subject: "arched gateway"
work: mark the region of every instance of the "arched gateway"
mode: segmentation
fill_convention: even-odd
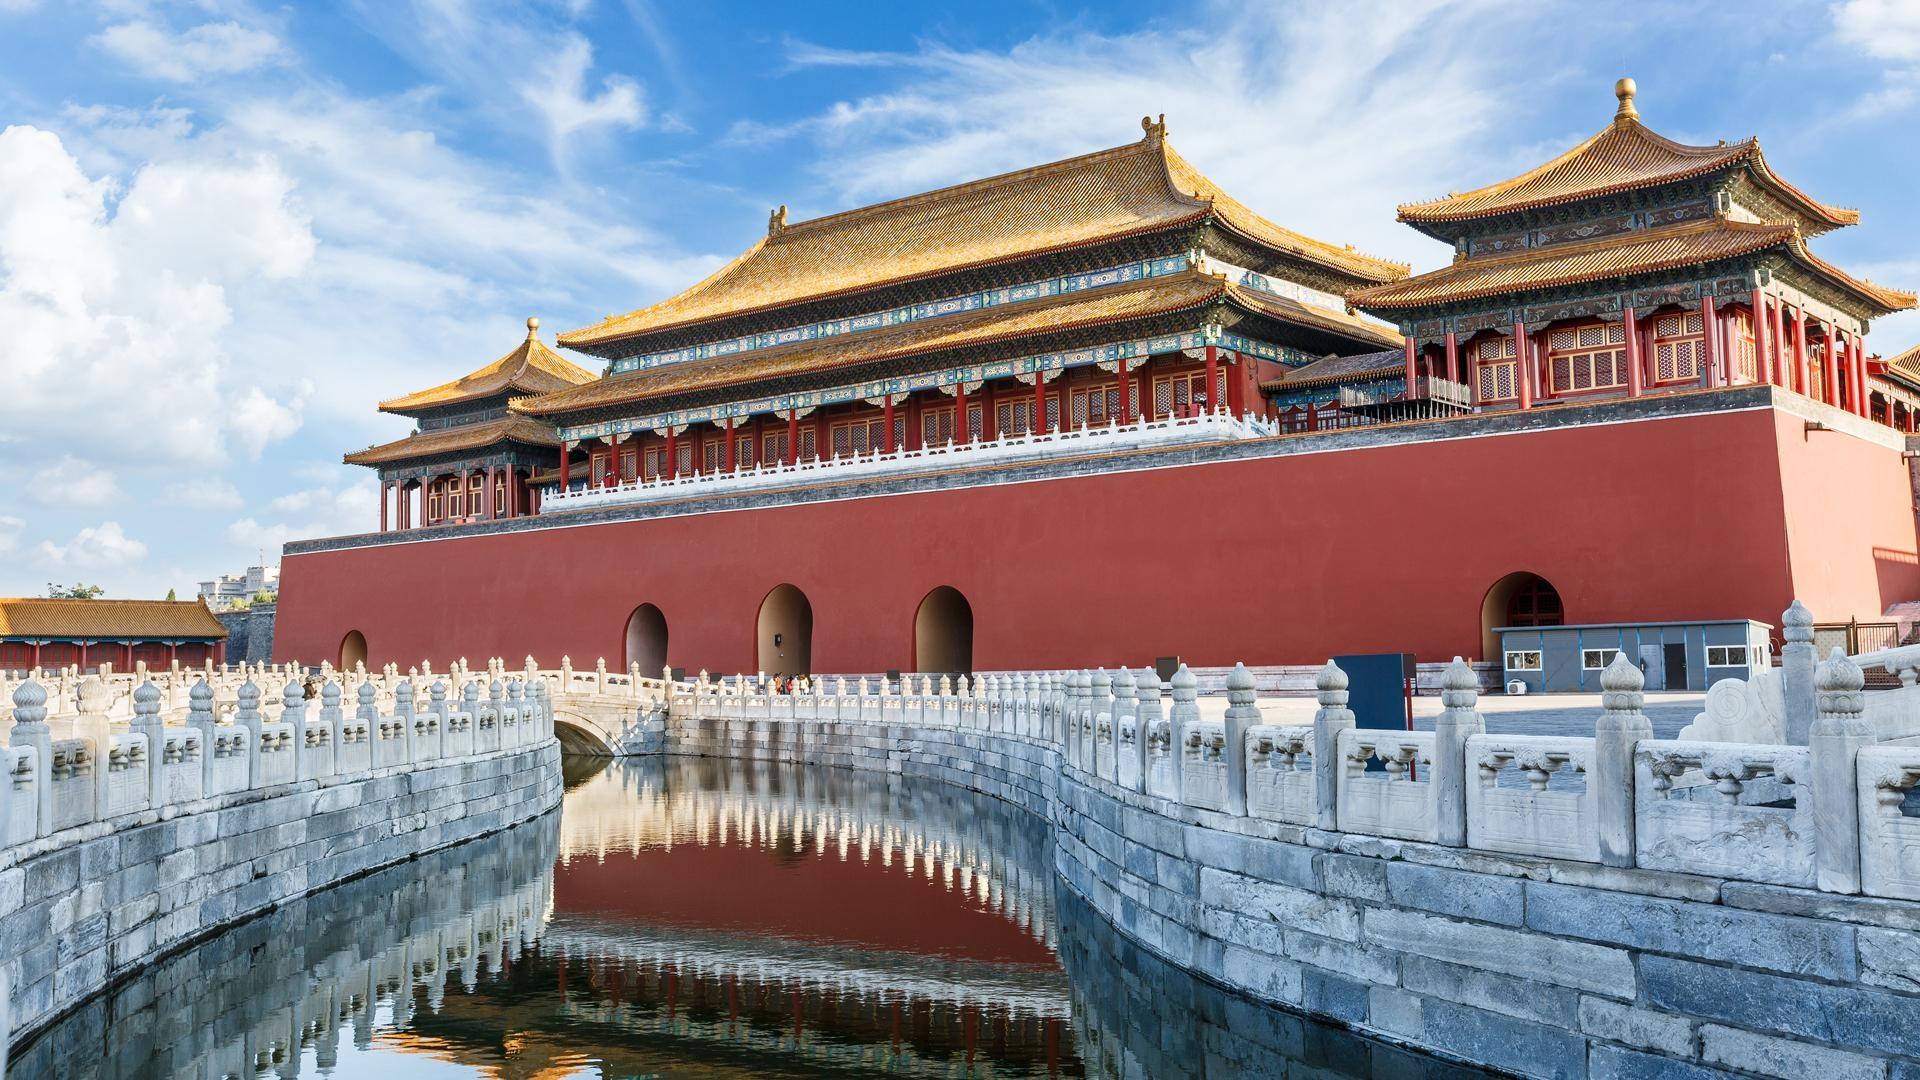
[[[1540,575],[1526,571],[1517,571],[1502,577],[1486,593],[1482,603],[1481,624],[1483,639],[1483,659],[1494,660],[1501,656],[1501,645],[1495,629],[1510,626],[1556,626],[1565,624],[1564,606],[1556,588]]]
[[[356,629],[348,632],[344,637],[340,645],[337,665],[340,671],[354,671],[357,664],[363,664],[367,661],[368,653],[366,638],[362,632]]]
[[[657,679],[668,662],[668,627],[663,612],[654,604],[644,603],[634,609],[627,622],[625,632],[624,665],[629,666],[638,663],[642,676]]]
[[[914,621],[913,652],[913,671],[933,673],[970,674],[972,670],[973,612],[967,598],[955,588],[943,585],[931,590],[919,604]]]
[[[784,583],[771,590],[763,600],[757,618],[755,659],[757,669],[772,675],[805,675],[811,673],[811,641],[813,614],[810,602],[804,592],[792,584]]]

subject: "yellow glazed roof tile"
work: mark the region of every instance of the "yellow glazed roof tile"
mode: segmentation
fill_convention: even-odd
[[[343,458],[344,463],[370,466],[434,454],[474,449],[509,440],[535,446],[558,446],[558,435],[549,425],[521,416],[508,416],[499,419],[424,433],[415,433],[394,441],[347,454]]]
[[[638,335],[1111,240],[1215,216],[1227,229],[1362,283],[1405,277],[1407,267],[1311,239],[1275,224],[1225,194],[1171,149],[1160,124],[1147,124],[1147,137],[1133,144],[789,225],[782,210],[775,213],[767,236],[701,282],[665,301],[558,337],[564,347],[588,347]]]
[[[529,318],[528,336],[519,346],[495,362],[450,382],[380,403],[379,409],[384,412],[404,414],[480,399],[506,392],[539,393],[593,381],[597,376],[556,353],[538,339],[538,318]]]
[[[228,633],[215,616],[199,601],[87,599],[0,598],[0,636],[52,639],[78,638],[112,640],[156,638],[226,638]]]

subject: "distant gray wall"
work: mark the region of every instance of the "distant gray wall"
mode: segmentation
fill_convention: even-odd
[[[256,604],[249,610],[216,613],[216,617],[230,634],[224,654],[228,663],[250,662],[271,662],[276,610],[276,604]]]

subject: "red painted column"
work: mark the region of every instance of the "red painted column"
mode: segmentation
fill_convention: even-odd
[[[570,444],[563,439],[559,448],[559,468],[557,489],[561,492],[567,491],[569,486],[569,466]]]
[[[481,499],[483,520],[491,520],[494,515],[494,492],[495,468],[490,466],[485,470],[483,483],[482,500]]]
[[[954,442],[961,444],[970,443],[970,426],[968,414],[966,388],[964,379],[956,385],[955,402]]]
[[[1217,346],[1205,346],[1204,356],[1205,368],[1205,397],[1208,412],[1219,410],[1221,403],[1216,400],[1217,375],[1218,369]],[[1409,341],[1409,353],[1412,346]]]
[[[1761,291],[1757,288],[1752,291],[1751,302],[1757,377],[1760,382],[1769,383],[1773,382],[1772,362],[1768,352],[1769,343],[1768,324],[1765,315],[1765,299]]]
[[[1403,397],[1407,400],[1412,400],[1416,390],[1417,378],[1416,353],[1416,345],[1414,339],[1409,336],[1404,339],[1403,351],[1404,365],[1404,390]]]
[[[799,417],[797,408],[789,411],[788,424],[788,444],[786,462],[789,466],[796,464],[798,460],[799,444]]]
[[[729,417],[724,432],[724,442],[722,456],[722,472],[732,473],[736,466],[736,439],[735,428],[736,422],[734,418]]]
[[[897,450],[894,432],[895,410],[893,396],[889,393],[884,398],[883,420],[884,430],[883,446],[886,453],[891,454]]]
[[[1117,361],[1116,376],[1120,405],[1120,422],[1124,425],[1132,423],[1134,413],[1132,380],[1124,358]]]
[[[1789,343],[1786,331],[1784,303],[1776,298],[1771,307],[1771,326],[1770,331],[1775,353],[1773,370],[1775,384],[1784,388],[1791,388],[1793,379]]]
[[[1852,348],[1853,370],[1856,386],[1858,391],[1859,415],[1865,418],[1871,418],[1870,392],[1867,369],[1867,358],[1863,338],[1857,333],[1850,337]]]
[[[1816,396],[1810,384],[1811,378],[1810,359],[1807,345],[1806,326],[1806,315],[1804,308],[1796,307],[1794,317],[1794,327],[1793,342],[1795,391],[1805,396],[1812,397]]]
[[[1244,418],[1246,411],[1245,405],[1246,387],[1246,368],[1244,355],[1236,351],[1228,363],[1228,408],[1236,418]]]
[[[388,525],[389,499],[391,495],[393,485],[383,481],[381,487],[379,518],[379,528],[382,533],[389,531]]]
[[[1516,380],[1519,398],[1519,407],[1524,410],[1533,407],[1533,391],[1532,354],[1524,322],[1517,319],[1513,326],[1513,335],[1516,358]]]
[[[1447,372],[1448,381],[1459,384],[1462,380],[1460,368],[1457,335],[1455,331],[1450,329],[1446,332],[1445,341]]]
[[[1623,310],[1623,326],[1628,374],[1628,396],[1636,398],[1644,395],[1645,383],[1644,370],[1637,315],[1634,307],[1626,306]]]
[[[1727,385],[1731,382],[1715,382],[1724,375],[1719,368],[1723,343],[1720,336],[1715,302],[1710,296],[1702,300],[1704,363],[1706,373],[1705,386]]]
[[[1035,371],[1034,415],[1033,432],[1038,435],[1047,435],[1046,375],[1044,371]]]
[[[664,478],[668,480],[674,479],[677,471],[677,439],[671,424],[666,431],[663,473]]]
[[[1839,377],[1839,359],[1837,345],[1837,330],[1830,322],[1821,321],[1824,332],[1824,355],[1823,390],[1825,403],[1837,407],[1840,402]]]

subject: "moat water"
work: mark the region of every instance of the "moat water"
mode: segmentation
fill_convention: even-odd
[[[1459,1077],[1477,1074],[1249,1001],[1192,977],[1133,946],[1054,881],[1049,826],[1014,807],[944,785],[840,770],[685,759],[570,761],[565,804],[545,819],[349,883],[240,926],[150,968],[15,1051],[9,1076],[221,1078],[695,1077],[908,1076],[971,1077],[1182,1076]]]

